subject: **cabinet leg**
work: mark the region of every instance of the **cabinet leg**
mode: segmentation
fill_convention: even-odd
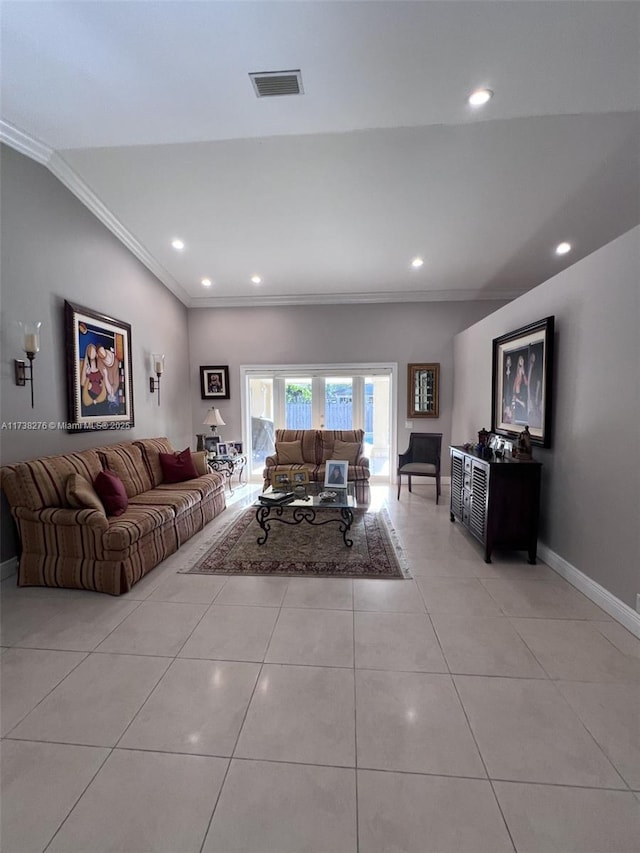
[[[453,513],[454,512],[450,512],[450,520],[453,524],[455,521],[455,517]]]
[[[536,550],[531,551],[531,549],[528,553],[528,563],[532,565],[536,565]]]
[[[490,547],[485,549],[485,553],[484,562],[488,564],[492,563],[491,556],[491,551]]]

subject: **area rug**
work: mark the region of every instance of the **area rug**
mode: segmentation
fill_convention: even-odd
[[[377,512],[356,512],[349,536],[354,541],[351,548],[345,546],[337,523],[314,527],[305,522],[295,526],[272,522],[266,545],[257,545],[257,539],[261,532],[257,522],[255,509],[244,510],[220,533],[194,567],[182,572],[188,574],[275,575],[288,576],[363,578],[389,578],[402,579],[410,576],[404,555],[389,519],[385,508]]]

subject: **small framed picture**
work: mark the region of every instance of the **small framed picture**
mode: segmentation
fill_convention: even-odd
[[[308,485],[309,481],[309,473],[305,468],[300,470],[293,470],[291,478],[294,486],[304,486]]]
[[[201,399],[230,399],[229,386],[229,368],[226,366],[200,366],[200,371]]]
[[[346,488],[348,475],[348,461],[344,461],[328,460],[326,466],[324,486],[334,486]]]
[[[216,452],[218,456],[228,456],[228,448],[227,444],[223,442],[219,442],[217,445]]]
[[[220,440],[220,437],[216,435],[208,435],[204,437],[204,449],[211,453],[216,452],[217,446]]]
[[[277,472],[271,475],[272,485],[274,490],[286,489],[290,486],[291,482],[289,472]]]
[[[231,443],[235,449],[236,454],[241,455],[243,454],[243,442],[241,441],[233,441],[235,442],[231,442]]]

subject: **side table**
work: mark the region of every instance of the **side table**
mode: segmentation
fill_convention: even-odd
[[[211,456],[207,458],[208,465],[212,471],[224,474],[226,476],[230,494],[233,494],[232,481],[234,474],[238,473],[238,485],[242,485],[246,483],[246,479],[243,483],[243,476],[245,472],[247,461],[247,456],[243,454],[239,454],[234,456]]]

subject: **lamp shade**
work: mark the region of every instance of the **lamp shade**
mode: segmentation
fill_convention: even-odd
[[[224,421],[218,408],[214,408],[212,407],[207,413],[203,424],[208,425],[213,427],[216,426],[226,425]]]

